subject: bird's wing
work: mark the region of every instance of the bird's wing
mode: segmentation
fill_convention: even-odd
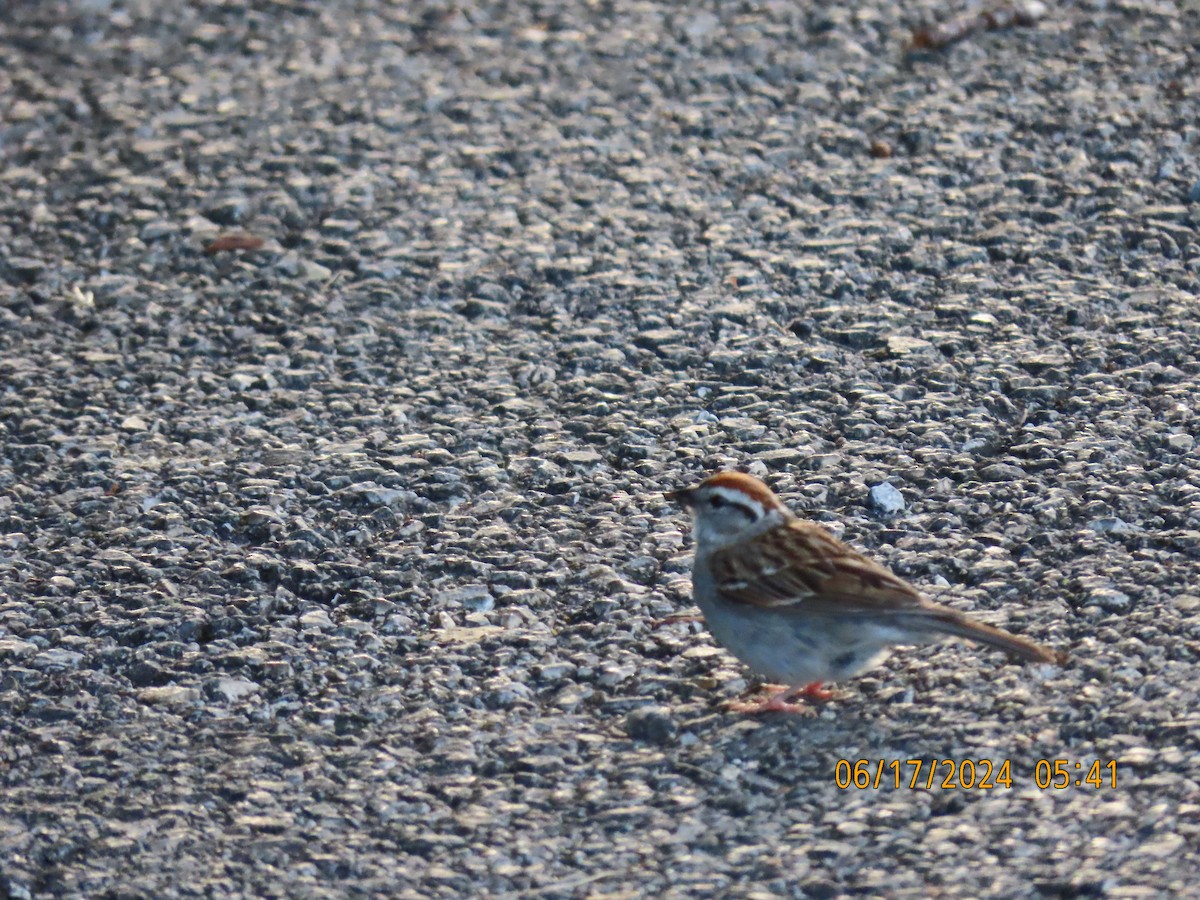
[[[712,564],[718,591],[728,601],[766,608],[817,614],[838,614],[921,613],[939,609],[910,585],[883,566],[857,552],[814,523],[797,520],[771,530],[748,541],[714,553]]]

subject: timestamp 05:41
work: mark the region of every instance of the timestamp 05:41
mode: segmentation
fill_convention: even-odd
[[[1014,777],[1012,760],[909,759],[905,760],[869,759],[838,759],[834,768],[835,785],[841,789],[878,789],[886,787],[931,790],[935,788],[973,790],[1009,789],[1031,783],[1041,790],[1062,790],[1070,788],[1117,788],[1117,765],[1115,760],[1105,761],[1076,762],[1068,759],[1038,759],[1029,771],[1020,770]]]

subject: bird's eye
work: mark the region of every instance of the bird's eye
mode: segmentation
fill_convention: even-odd
[[[719,495],[715,495],[710,498],[709,502],[710,508],[717,509],[724,507],[726,504],[726,500]]]

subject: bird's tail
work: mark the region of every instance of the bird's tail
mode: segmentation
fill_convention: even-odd
[[[924,615],[923,625],[928,629],[996,647],[1019,659],[1030,662],[1063,665],[1070,659],[1067,653],[1049,648],[1027,639],[1009,633],[1001,629],[971,620],[952,610],[943,608]]]

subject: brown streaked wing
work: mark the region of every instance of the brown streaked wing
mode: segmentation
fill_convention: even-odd
[[[812,522],[796,521],[764,533],[751,541],[714,553],[713,568],[718,589],[727,600],[770,608],[785,609],[789,607],[816,614],[923,610],[933,606],[916,589],[881,565],[860,554]]]

